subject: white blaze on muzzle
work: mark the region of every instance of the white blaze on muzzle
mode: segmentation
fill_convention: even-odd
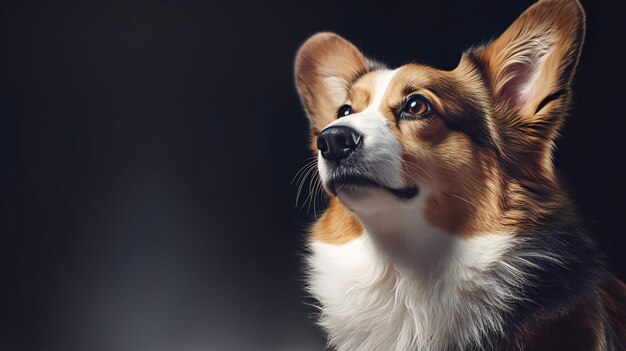
[[[388,126],[388,122],[381,110],[383,98],[397,70],[383,70],[375,72],[375,86],[373,96],[368,107],[364,110],[355,114],[340,118],[328,125],[325,129],[333,127],[347,127],[353,129],[360,134],[362,139],[358,149],[354,151],[357,155],[355,166],[356,170],[363,171],[382,185],[392,188],[404,187],[401,168],[402,162],[402,147]],[[333,167],[332,162],[322,157],[321,152],[318,152],[318,166],[321,178],[324,183],[328,181],[329,169]]]

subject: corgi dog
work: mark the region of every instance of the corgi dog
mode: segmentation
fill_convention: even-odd
[[[445,71],[414,63],[391,69],[364,56],[353,44],[333,33],[316,33],[300,47],[295,60],[295,82],[311,128],[311,147],[317,155],[317,170],[330,205],[311,227],[307,275],[309,292],[319,301],[319,324],[327,335],[330,349],[341,350],[626,350],[626,286],[604,268],[600,251],[586,234],[552,163],[555,141],[571,105],[571,86],[585,36],[585,14],[577,0],[541,0],[529,8],[502,34],[491,43],[465,51],[454,71]]]

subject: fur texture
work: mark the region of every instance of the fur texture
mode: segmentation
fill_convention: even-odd
[[[584,12],[578,2],[571,0],[541,0],[525,12],[499,38],[484,46],[466,51],[456,69],[447,72],[414,63],[390,70],[363,56],[351,43],[332,33],[319,33],[305,42],[296,56],[296,84],[311,126],[311,148],[317,152],[319,177],[331,200],[329,208],[312,227],[308,263],[309,292],[320,302],[319,324],[327,332],[330,346],[338,350],[621,350],[626,348],[626,286],[606,272],[600,253],[585,232],[552,164],[554,144],[571,103],[571,84],[585,36]],[[330,138],[343,152],[332,157],[316,149]],[[326,134],[330,129],[348,131],[359,141],[348,145],[342,133]]]

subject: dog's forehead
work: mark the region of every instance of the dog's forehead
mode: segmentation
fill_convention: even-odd
[[[436,74],[436,70],[427,66],[415,64],[408,64],[395,69],[378,69],[367,73],[358,78],[351,86],[348,98],[352,104],[360,109],[369,108],[392,102],[415,90],[428,85]]]
[[[441,75],[441,71],[428,66],[416,64],[408,64],[398,68],[396,73],[388,88],[388,93],[400,93],[405,94],[415,90],[429,86],[435,78]]]

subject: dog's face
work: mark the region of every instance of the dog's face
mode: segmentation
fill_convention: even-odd
[[[472,73],[469,67],[453,72],[446,72],[410,63],[395,70],[379,69],[363,74],[350,86],[346,97],[338,111],[338,118],[323,128],[316,141],[319,152],[318,167],[323,184],[330,193],[338,195],[344,204],[358,213],[369,213],[408,205],[415,201],[426,201],[425,214],[430,223],[452,232],[458,229],[451,219],[466,208],[462,201],[475,202],[482,196],[488,196],[496,185],[491,183],[497,168],[497,136],[489,118],[491,106],[479,77]],[[486,189],[485,193],[475,193],[475,189]]]
[[[578,3],[571,1],[541,1],[529,9],[499,38],[487,46],[467,52],[454,71],[444,71],[417,64],[408,64],[396,69],[387,69],[368,60],[350,43],[335,34],[323,33],[313,36],[301,47],[296,60],[297,86],[311,123],[313,149],[318,152],[318,169],[325,189],[360,217],[418,207],[423,218],[432,226],[456,235],[498,231],[506,224],[502,217],[515,196],[528,190],[539,193],[556,180],[550,159],[554,142],[570,100],[570,84],[579,56],[584,34],[583,12]]]

